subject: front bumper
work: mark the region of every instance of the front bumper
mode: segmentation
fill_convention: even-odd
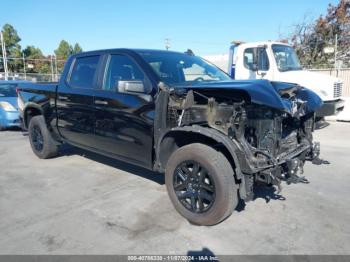
[[[20,113],[16,111],[12,112],[6,112],[4,111],[0,113],[0,127],[4,128],[15,127],[21,127],[21,122],[19,114]]]
[[[344,109],[345,101],[341,99],[337,99],[339,100],[329,101],[324,101],[324,102],[321,108],[319,108],[316,112],[316,117],[322,117],[334,115],[338,113]]]
[[[313,152],[315,151],[315,146],[316,144],[319,151],[319,144],[316,142],[312,144],[305,140],[298,145],[298,146],[280,154],[277,156],[267,155],[269,154],[254,153],[254,155],[258,155],[258,157],[252,157],[253,155],[248,152],[245,153],[238,151],[237,154],[242,172],[246,174],[253,174],[283,165],[289,161],[292,160],[305,153],[309,160],[312,160],[313,156]]]

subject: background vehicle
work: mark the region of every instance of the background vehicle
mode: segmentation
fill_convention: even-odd
[[[230,48],[228,67],[228,71],[232,78],[239,80],[246,79],[266,79],[272,81],[277,81],[295,83],[310,89],[320,96],[324,103],[322,107],[317,112],[318,117],[330,116],[335,114],[344,109],[344,100],[341,99],[342,93],[342,87],[343,83],[340,79],[322,74],[303,70],[299,62],[299,60],[293,48],[289,45],[284,43],[278,42],[264,41],[266,42],[245,43],[235,42]]]
[[[214,66],[195,56],[191,52],[183,53],[166,51],[148,50],[113,49],[81,53],[70,57],[65,66],[60,82],[49,84],[24,84],[19,87],[19,97],[24,125],[28,130],[32,150],[40,158],[51,158],[58,154],[58,144],[64,142],[150,169],[165,173],[166,186],[172,203],[178,212],[194,224],[212,225],[221,221],[231,214],[238,202],[238,195],[245,200],[252,198],[255,180],[279,186],[282,180],[292,183],[303,181],[297,174],[307,160],[314,160],[319,155],[319,144],[312,142],[315,110],[321,106],[322,100],[312,91],[293,84],[270,82],[266,80],[232,81],[230,77]]]
[[[16,89],[19,82],[9,81],[0,81],[0,130],[3,130],[7,128],[14,127],[20,127],[21,125],[18,108],[17,101],[17,96]]]

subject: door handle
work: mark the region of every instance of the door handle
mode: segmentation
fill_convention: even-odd
[[[100,100],[95,100],[95,102],[93,103],[100,105],[108,105],[108,101]]]
[[[68,101],[69,99],[69,97],[65,96],[58,96],[58,97],[59,100],[63,100]]]

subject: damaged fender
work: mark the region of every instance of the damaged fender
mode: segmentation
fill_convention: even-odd
[[[176,133],[183,132],[188,133],[192,133],[204,136],[214,140],[219,144],[223,145],[227,149],[231,156],[234,162],[234,167],[237,179],[241,179],[243,177],[240,166],[240,163],[236,154],[237,150],[239,150],[238,146],[235,141],[230,139],[222,133],[216,130],[196,125],[191,126],[175,127],[164,134],[160,140],[159,138],[159,145],[156,147],[158,148],[157,157],[158,160],[162,158],[160,154],[162,150],[162,145],[166,137],[169,137]],[[158,166],[165,166],[167,163],[159,163]]]

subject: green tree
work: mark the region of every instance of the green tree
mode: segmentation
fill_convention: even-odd
[[[347,67],[350,63],[350,0],[340,0],[339,4],[335,6],[329,4],[326,14],[318,17],[315,21],[309,22],[303,22],[294,26],[294,29],[289,41],[294,47],[303,65],[321,67],[332,67],[334,64],[334,54],[326,54],[323,49],[328,46],[335,46],[336,34],[338,38],[337,59],[339,60]]]
[[[73,48],[67,41],[63,40],[62,39],[57,49],[54,51],[57,59],[58,60],[57,63],[58,71],[61,73],[63,69],[64,65],[64,61],[62,60],[66,60],[70,55],[79,53],[83,51],[80,45],[77,43],[76,43]]]
[[[6,52],[8,59],[9,57],[8,64],[9,71],[16,72],[18,71],[20,67],[24,67],[21,60],[14,60],[10,58],[17,58],[21,57],[21,47],[18,42],[22,41],[17,32],[12,25],[8,24],[5,24],[2,29],[5,45],[6,43]],[[2,50],[0,50],[0,54],[2,57]]]
[[[81,53],[83,51],[81,47],[77,42],[74,46],[73,50],[73,54]]]
[[[49,58],[45,57],[40,49],[33,46],[27,46],[23,51],[26,61],[26,68],[28,73],[46,73],[44,74],[50,73],[50,61],[46,61],[44,60]]]
[[[6,51],[8,59],[8,67],[10,72],[19,72],[23,71],[24,66],[22,58],[22,51],[21,47],[19,43],[21,40],[16,30],[13,26],[9,24],[5,24],[2,29],[5,45],[6,43]],[[27,46],[23,51],[26,61],[26,68],[27,72],[32,73],[51,73],[51,56],[44,56],[42,52],[39,48],[32,46]],[[67,41],[63,40],[59,43],[58,47],[55,51],[56,58],[60,61],[57,61],[58,71],[61,72],[63,68],[64,62],[70,55],[82,52],[81,46],[77,43],[72,47]],[[4,64],[0,63],[0,70],[3,70],[3,65]],[[0,48],[0,56],[2,56],[2,52]]]
[[[33,46],[27,46],[23,51],[24,54],[26,58],[35,59],[40,59],[44,57],[44,55],[43,55],[41,50],[40,49]]]
[[[57,63],[58,72],[61,73],[62,73],[64,66],[64,62],[72,53],[73,55],[73,49],[71,45],[66,41],[65,40],[61,40],[57,49],[54,51],[57,59],[58,60]]]
[[[61,59],[66,60],[72,53],[73,55],[73,49],[71,45],[66,41],[65,40],[61,40],[61,42],[59,44],[58,48],[54,51],[57,58],[57,59]]]

